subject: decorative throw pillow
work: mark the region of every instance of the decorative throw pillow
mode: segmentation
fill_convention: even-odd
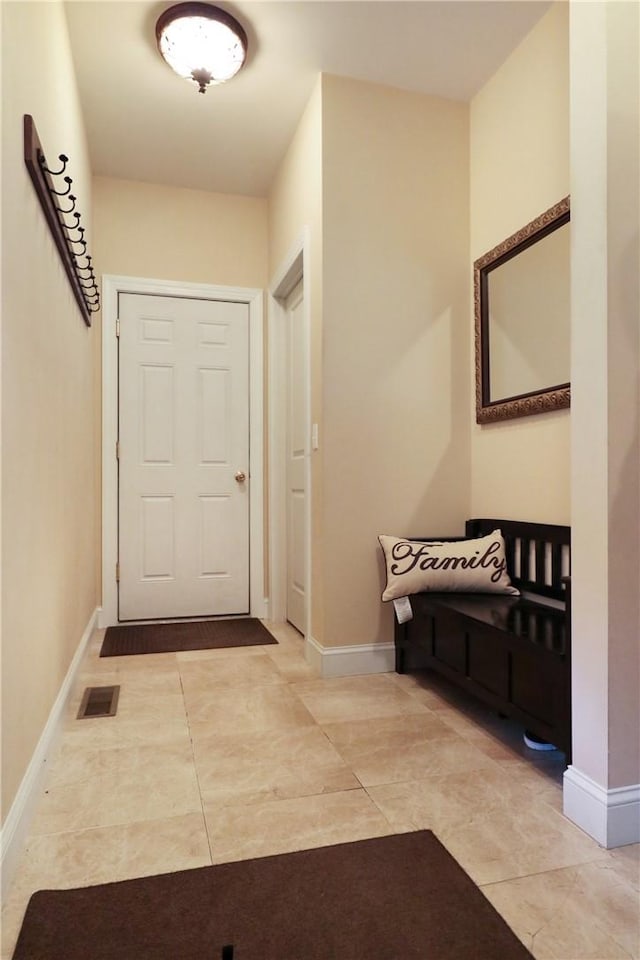
[[[489,535],[481,538],[450,542],[434,541],[414,541],[381,535],[379,539],[386,561],[387,584],[382,596],[384,602],[424,591],[497,593],[519,595],[519,591],[511,583],[507,570],[504,541],[500,530],[495,530]]]

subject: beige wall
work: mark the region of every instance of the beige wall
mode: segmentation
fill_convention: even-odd
[[[267,280],[267,204],[265,199],[219,194],[147,183],[96,177],[93,184],[94,205],[95,259],[101,273],[157,279],[263,288]]]
[[[468,507],[469,491],[468,193],[468,110],[466,105],[327,75],[323,79],[323,443],[323,533],[325,556],[325,646],[391,641],[393,613],[390,605],[380,605],[384,565],[377,541],[378,534],[417,535],[461,532]]]
[[[569,110],[568,3],[555,4],[470,103],[470,261],[477,259],[569,193]],[[570,411],[560,411],[495,424],[477,425],[473,409],[471,440],[472,482],[470,515],[507,517],[542,522],[570,523]]]
[[[269,283],[273,283],[293,250],[302,240],[303,232],[307,230],[308,253],[307,272],[304,279],[305,295],[310,305],[310,414],[312,422],[317,423],[322,436],[322,333],[323,289],[322,160],[322,82],[319,78],[274,179],[269,196]],[[314,451],[311,462],[311,526],[312,536],[311,559],[311,631],[317,641],[322,644],[324,633],[324,611],[322,481],[322,456]]]
[[[69,170],[91,250],[91,190],[87,150],[70,55],[64,9],[61,3],[3,3],[2,230],[2,517],[2,798],[3,822],[12,803],[84,631],[98,603],[97,580],[97,437],[96,433],[97,327],[87,328],[77,307],[23,161],[22,114],[32,113],[47,157],[52,162],[64,151],[70,158]]]

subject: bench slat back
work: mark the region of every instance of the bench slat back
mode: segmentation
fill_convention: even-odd
[[[465,536],[473,538],[486,536],[496,529],[501,529],[505,542],[505,549],[509,573],[512,581],[519,589],[564,602],[566,594],[562,578],[570,574],[570,556],[571,530],[569,526],[490,518],[476,518],[466,521]]]

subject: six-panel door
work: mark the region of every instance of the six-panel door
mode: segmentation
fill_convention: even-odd
[[[242,303],[121,293],[119,303],[120,334],[119,349],[119,620],[124,620],[245,614],[249,612],[249,431],[248,306]]]

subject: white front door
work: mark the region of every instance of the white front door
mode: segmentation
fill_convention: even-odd
[[[287,336],[287,395],[286,490],[287,506],[287,618],[302,634],[306,632],[306,483],[307,424],[306,405],[306,361],[303,288],[301,280],[289,295],[286,302]]]
[[[118,509],[119,543],[119,620],[164,619],[249,613],[249,309],[246,303],[121,293],[119,307],[119,486]]]

